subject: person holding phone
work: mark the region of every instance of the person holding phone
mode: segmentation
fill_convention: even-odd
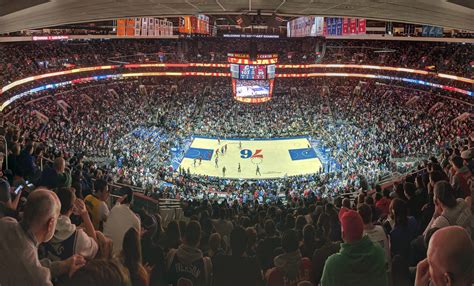
[[[21,185],[13,191],[15,195],[14,199],[12,200],[12,191],[10,185],[8,181],[0,177],[0,218],[7,216],[17,218],[18,216],[17,209],[20,199],[22,192],[22,185]]]

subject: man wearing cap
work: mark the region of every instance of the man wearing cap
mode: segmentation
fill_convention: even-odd
[[[343,243],[341,243],[341,248],[339,252],[330,256],[326,261],[321,281],[321,286],[346,285],[356,286],[360,285],[367,286],[373,285],[378,286],[388,285],[386,261],[384,250],[380,246],[373,243],[367,236],[363,236],[364,225],[361,216],[355,211],[345,208],[341,208],[339,215],[339,219],[341,223],[341,228]]]

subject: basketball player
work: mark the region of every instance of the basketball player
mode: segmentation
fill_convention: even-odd
[[[241,166],[239,162],[238,165],[238,173],[241,173]]]
[[[225,152],[227,152],[227,144],[225,144]]]
[[[218,145],[220,145],[220,138],[218,136],[217,141],[218,141]]]
[[[202,158],[200,157],[199,157],[199,164],[200,166],[202,162]]]
[[[261,176],[260,169],[259,170],[259,165],[257,165],[256,172],[256,176],[257,174]]]
[[[242,143],[243,142],[239,141],[239,148],[241,151],[242,147]]]
[[[216,157],[215,160],[215,167],[218,168],[218,157]]]
[[[223,177],[225,177],[226,167],[224,166],[222,170],[223,174]]]
[[[197,160],[195,157],[193,161],[193,166],[196,167],[196,164]]]

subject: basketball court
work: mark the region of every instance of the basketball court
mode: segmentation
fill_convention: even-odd
[[[204,175],[237,179],[261,179],[280,178],[286,176],[302,175],[316,173],[322,168],[322,164],[315,151],[306,137],[283,138],[267,139],[221,139],[219,144],[217,138],[195,137],[180,163],[180,167],[186,170],[190,169],[191,174]],[[237,168],[240,162],[240,172]],[[224,175],[223,170],[224,166],[226,170]],[[260,174],[256,171],[258,167]]]

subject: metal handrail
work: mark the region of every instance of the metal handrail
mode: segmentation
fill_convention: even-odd
[[[4,158],[5,156],[5,162],[6,170],[8,170],[8,144],[5,136],[1,135],[3,136],[0,136],[0,140],[1,138],[5,144],[5,153]]]
[[[40,158],[40,170],[43,171],[43,159],[44,159],[50,163],[54,163],[54,160],[51,159],[47,157],[42,156],[38,157]],[[69,174],[70,177],[72,173],[72,171],[69,167],[65,167],[65,172],[66,170]]]

